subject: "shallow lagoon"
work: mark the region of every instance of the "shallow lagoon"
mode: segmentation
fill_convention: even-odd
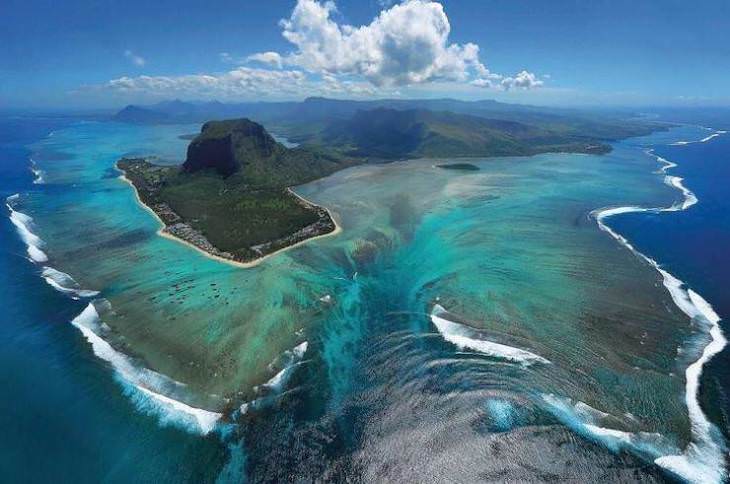
[[[554,154],[525,158],[470,160],[480,172],[442,171],[433,165],[449,160],[422,160],[349,169],[296,190],[332,210],[345,231],[340,236],[314,241],[269,259],[253,269],[241,269],[216,262],[176,242],[156,236],[157,222],[135,202],[131,188],[116,178],[112,164],[124,154],[156,154],[170,163],[183,158],[186,142],[177,136],[196,130],[190,126],[141,127],[101,123],[83,123],[59,131],[36,146],[35,163],[44,172],[45,190],[20,197],[18,209],[33,216],[52,266],[71,274],[85,288],[97,289],[110,304],[97,304],[110,342],[145,366],[186,385],[166,384],[155,390],[196,406],[222,412],[243,424],[237,431],[247,444],[251,466],[262,476],[275,472],[268,454],[274,448],[300,463],[321,454],[327,457],[310,471],[348,474],[349,465],[374,479],[420,462],[424,476],[449,475],[467,479],[490,472],[519,478],[527,462],[549,449],[557,466],[537,465],[547,473],[586,472],[614,457],[590,457],[571,471],[556,442],[573,442],[557,421],[618,452],[627,448],[651,461],[655,453],[684,447],[690,437],[684,394],[684,368],[695,359],[708,338],[673,303],[656,272],[598,228],[590,214],[595,208],[624,205],[669,206],[682,195],[661,183],[656,158],[645,153],[642,146],[697,135],[693,127],[621,143],[607,156]],[[528,351],[550,362],[533,364],[476,353],[445,341],[428,317],[436,301],[462,323],[480,330],[479,338]],[[585,422],[615,431],[646,432],[639,448],[585,432]],[[510,464],[495,465],[493,449],[509,442]],[[265,445],[252,436],[262,429],[279,429]],[[425,447],[445,448],[438,459],[416,452]],[[295,360],[288,351],[307,340],[305,355]],[[624,455],[616,469],[639,466]],[[383,449],[397,448],[401,457],[394,462]],[[585,444],[584,456],[602,453]],[[280,385],[263,385],[278,374]],[[291,444],[293,434],[307,442]],[[471,463],[465,469],[454,456]]]

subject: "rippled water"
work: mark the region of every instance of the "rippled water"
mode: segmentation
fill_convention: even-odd
[[[42,173],[42,184],[10,201],[12,209],[33,218],[29,225],[49,260],[36,263],[73,276],[78,289],[101,291],[98,296],[78,294],[81,317],[71,318],[101,359],[115,371],[119,392],[128,394],[140,410],[165,424],[221,442],[220,460],[201,471],[202,480],[321,478],[380,480],[576,479],[605,480],[664,480],[668,474],[652,464],[657,457],[681,453],[698,435],[691,427],[685,396],[685,368],[696,360],[710,339],[707,327],[678,309],[657,270],[599,228],[592,213],[599,208],[624,206],[667,207],[683,199],[682,192],[662,183],[661,164],[645,149],[679,139],[697,139],[704,131],[685,127],[621,143],[607,156],[556,154],[470,161],[481,168],[477,173],[438,169],[433,159],[352,168],[297,189],[299,193],[330,208],[345,231],[339,236],[318,240],[268,259],[253,269],[241,269],[214,261],[173,241],[156,236],[157,222],[136,202],[130,187],[119,180],[112,164],[124,154],[156,154],[169,163],[182,159],[186,142],[177,137],[195,130],[193,126],[146,127],[84,122],[60,129],[32,147],[34,168]],[[691,470],[701,476],[722,465],[701,447]],[[710,440],[721,449],[722,437],[713,433]]]

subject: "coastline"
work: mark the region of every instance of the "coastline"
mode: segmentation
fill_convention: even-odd
[[[650,149],[645,152],[664,165],[656,172],[664,176],[663,183],[681,192],[683,200],[666,207],[651,207],[627,206],[598,208],[590,213],[596,221],[599,229],[607,233],[637,257],[655,269],[660,275],[662,282],[677,308],[693,321],[698,320],[702,323],[703,331],[711,338],[698,356],[685,370],[685,401],[691,425],[691,440],[687,447],[675,454],[660,455],[653,458],[655,464],[690,482],[722,482],[726,475],[724,442],[717,442],[713,435],[714,424],[708,419],[699,402],[700,380],[704,366],[727,346],[727,341],[719,324],[721,319],[708,302],[684,282],[665,270],[659,262],[641,252],[625,237],[609,226],[604,220],[617,215],[628,213],[660,213],[684,211],[696,204],[698,200],[692,191],[683,185],[683,178],[666,173],[678,164],[655,154],[654,149]],[[725,133],[725,131],[717,131],[713,134],[698,141],[685,141],[670,143],[675,146],[706,142]]]
[[[212,254],[189,242],[166,231],[167,226],[157,213],[153,209],[143,202],[136,187],[132,181],[126,177],[124,171],[117,168],[121,172],[119,179],[131,186],[133,190],[137,204],[142,207],[154,216],[161,226],[157,231],[157,235],[184,245],[197,251],[208,258],[240,268],[251,268],[259,265],[268,258],[283,252],[297,247],[310,241],[336,235],[342,232],[342,228],[338,223],[336,219],[328,208],[317,205],[296,193],[292,188],[288,187],[287,191],[305,203],[325,210],[330,218],[334,222],[335,229],[330,232],[310,237],[266,254],[247,262],[243,262],[225,258]]]

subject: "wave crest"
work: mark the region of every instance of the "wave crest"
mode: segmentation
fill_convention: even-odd
[[[79,285],[70,275],[48,266],[44,266],[41,275],[47,283],[60,292],[69,295],[72,299],[87,298],[98,296],[99,291],[81,289]]]
[[[156,372],[135,364],[131,358],[117,351],[97,333],[100,331],[100,317],[92,301],[78,316],[71,321],[72,325],[79,329],[90,344],[95,355],[110,364],[119,380],[123,384],[139,410],[157,415],[162,423],[171,423],[205,435],[214,429],[223,414],[191,406],[162,393],[163,388],[168,394],[179,390],[184,385]]]
[[[32,225],[33,219],[27,214],[14,210],[13,203],[19,199],[19,194],[10,195],[6,200],[6,206],[10,212],[10,219],[17,231],[19,235],[27,247],[27,253],[30,259],[34,262],[40,263],[48,261],[48,258],[41,248],[45,242],[32,231]]]
[[[479,338],[478,332],[468,326],[451,321],[445,318],[447,311],[439,304],[435,304],[431,313],[431,320],[441,335],[448,341],[463,350],[466,349],[473,350],[491,357],[500,358],[519,363],[526,366],[535,363],[549,364],[550,361],[529,351],[490,341]]]
[[[722,482],[726,475],[725,462],[725,445],[717,430],[702,411],[698,398],[702,368],[709,360],[726,346],[727,342],[719,325],[720,318],[712,308],[710,304],[683,282],[664,269],[653,259],[640,252],[624,237],[616,232],[604,222],[606,218],[625,213],[683,211],[697,203],[697,197],[682,184],[682,178],[667,175],[664,182],[681,191],[684,197],[684,201],[665,208],[647,208],[632,206],[597,209],[592,213],[600,229],[608,233],[637,256],[645,261],[660,273],[664,285],[676,306],[692,320],[699,323],[709,333],[711,340],[697,360],[688,366],[685,372],[686,379],[685,398],[691,425],[693,441],[682,451],[656,457],[654,462],[690,482]],[[677,165],[648,151],[665,165],[660,171],[664,173]],[[705,142],[714,135],[699,141]],[[687,144],[690,142],[677,142],[676,144]]]

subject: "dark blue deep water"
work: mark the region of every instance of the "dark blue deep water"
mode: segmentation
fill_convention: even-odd
[[[612,219],[612,225],[631,240],[639,250],[655,259],[676,276],[705,297],[722,319],[721,323],[726,337],[730,332],[730,136],[726,134],[703,143],[660,146],[655,149],[656,154],[677,164],[669,173],[684,178],[684,185],[694,192],[700,202],[685,211],[655,214],[647,213],[625,215]],[[730,431],[730,352],[727,348],[712,360],[703,373],[701,400],[705,410],[727,435]],[[728,130],[729,122],[712,126],[717,129]]]
[[[239,481],[245,458],[231,468],[229,445],[214,432],[204,437],[173,426],[160,425],[159,418],[140,412],[133,399],[121,392],[111,369],[100,362],[78,330],[68,323],[84,309],[86,301],[74,301],[54,290],[39,277],[38,266],[27,262],[25,246],[5,213],[0,218],[0,414],[0,482],[212,482],[221,477]],[[699,198],[699,203],[684,212],[628,214],[611,218],[611,225],[630,239],[640,251],[652,257],[705,297],[724,320],[725,335],[730,334],[730,143],[730,134],[703,143],[655,147],[655,153],[678,164],[670,174],[685,177],[684,184]],[[38,190],[28,165],[32,153],[29,145],[76,120],[60,118],[0,118],[0,200],[16,193]],[[730,434],[730,352],[726,349],[705,368],[701,398],[706,412],[726,434]],[[275,467],[308,465],[315,469],[321,464],[269,447],[266,442],[276,440],[268,435],[245,435],[251,443],[260,438],[260,453]],[[251,434],[260,428],[296,437],[297,433],[280,423],[280,427],[252,426]],[[350,442],[331,442],[323,437],[321,447],[349,448]],[[342,418],[331,424],[349,429],[349,420]],[[300,446],[299,440],[292,438],[291,449]],[[712,125],[719,129],[728,129],[729,125]],[[349,475],[350,469],[343,469],[340,475]],[[347,415],[353,421],[361,416]]]
[[[0,415],[0,482],[129,482],[131,475],[138,481],[203,482],[210,479],[209,468],[219,469],[226,454],[217,437],[204,438],[173,427],[161,427],[155,418],[136,411],[132,401],[124,396],[113,379],[111,370],[100,364],[79,332],[68,324],[88,303],[74,301],[55,291],[39,277],[37,268],[26,260],[25,247],[5,213],[0,220]],[[30,153],[26,146],[70,122],[63,119],[14,118],[0,120],[0,198],[35,189],[29,166]]]

